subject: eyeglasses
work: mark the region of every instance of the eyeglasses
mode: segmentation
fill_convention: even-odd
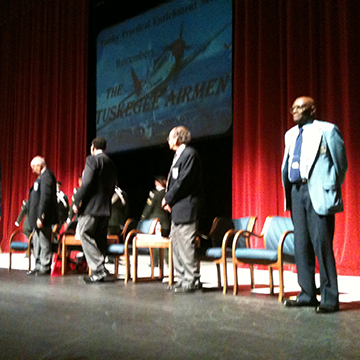
[[[296,105],[291,107],[290,108],[289,110],[292,115],[295,111],[297,111],[302,112],[306,110],[307,108],[308,110],[308,105],[304,105],[298,106],[300,105]]]

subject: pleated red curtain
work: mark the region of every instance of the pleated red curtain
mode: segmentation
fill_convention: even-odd
[[[0,235],[2,251],[7,251],[9,237],[14,228],[14,223],[20,210],[22,200],[27,198],[29,189],[35,180],[29,165],[32,158],[37,155],[44,156],[49,166],[54,172],[58,180],[62,182],[65,193],[72,194],[72,190],[77,184],[77,178],[81,173],[85,162],[86,150],[86,116],[88,37],[88,1],[84,0],[35,0],[29,1],[14,0],[1,3],[0,40],[1,55],[0,60],[0,163],[2,175],[2,227]]]
[[[317,102],[317,118],[337,124],[342,132],[347,150],[349,168],[343,188],[345,211],[336,216],[336,229],[334,248],[339,274],[348,275],[360,275],[360,246],[358,225],[360,221],[360,216],[356,206],[360,201],[358,186],[360,170],[355,161],[360,158],[360,148],[358,143],[360,126],[359,118],[360,50],[359,42],[360,26],[360,2],[356,0],[258,0],[236,0],[235,4],[234,83],[233,182],[233,216],[258,215],[257,229],[260,230],[267,215],[290,216],[284,211],[280,169],[284,146],[284,132],[294,124],[288,110],[296,97],[303,95],[311,95]]]

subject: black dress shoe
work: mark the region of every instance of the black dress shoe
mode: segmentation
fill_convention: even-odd
[[[285,299],[283,303],[285,307],[315,307],[319,305],[319,302],[317,301],[313,301],[309,302],[301,301],[297,299],[293,300],[289,299]]]
[[[98,272],[93,272],[91,276],[84,276],[83,280],[88,284],[94,284],[103,283],[107,277],[109,273],[107,273],[109,272],[105,269]]]
[[[50,276],[51,270],[41,270],[37,271],[35,275],[38,276]]]
[[[39,270],[31,270],[26,272],[26,276],[35,276],[38,271]]]
[[[339,305],[332,306],[322,305],[321,305],[316,307],[315,312],[318,314],[326,314],[335,312],[339,311]]]

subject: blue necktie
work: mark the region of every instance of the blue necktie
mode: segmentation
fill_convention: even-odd
[[[301,126],[299,129],[299,134],[296,140],[293,157],[289,176],[289,180],[292,182],[295,182],[300,179],[300,159],[301,155],[302,139],[303,128]]]

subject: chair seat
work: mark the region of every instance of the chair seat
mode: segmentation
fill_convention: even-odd
[[[205,256],[210,258],[219,259],[222,257],[222,248],[220,247],[213,247],[215,248],[210,248],[206,250]],[[230,257],[232,256],[232,252],[231,248],[227,248],[226,251],[226,257]]]
[[[125,253],[125,245],[123,244],[111,244],[108,246],[107,253],[115,254],[122,255],[126,254]]]
[[[28,249],[28,243],[26,242],[21,242],[19,242],[15,241],[11,242],[10,248],[14,250],[20,250],[18,251],[24,250],[24,251]]]
[[[266,262],[273,263],[277,261],[278,255],[277,250],[259,249],[240,248],[235,251],[235,257],[240,260],[260,260]]]

